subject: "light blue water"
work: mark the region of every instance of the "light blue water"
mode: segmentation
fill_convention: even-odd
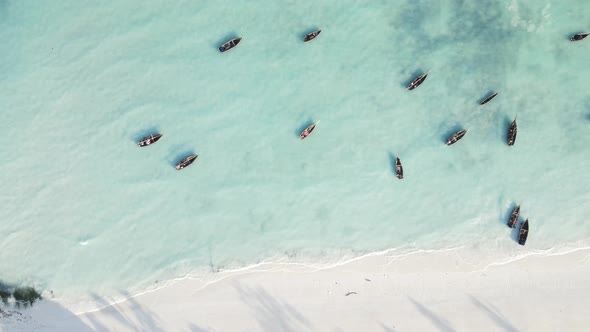
[[[72,297],[140,288],[159,279],[246,265],[286,255],[297,261],[337,261],[340,257],[390,248],[405,250],[466,246],[515,255],[521,251],[590,245],[589,205],[590,81],[590,40],[572,44],[566,39],[573,33],[590,29],[590,8],[583,0],[555,1],[285,1],[122,1],[100,4],[94,1],[5,1],[0,1],[0,233],[0,279],[52,289],[61,296]],[[515,244],[504,222],[514,203],[522,204],[522,215],[531,221],[531,233],[526,249]],[[139,149],[134,141],[154,130],[165,135],[156,145]],[[505,145],[506,125],[517,115],[519,132],[515,147]],[[172,166],[189,152],[201,154],[196,163],[179,173]],[[442,141],[457,128],[469,128],[467,136],[455,145],[447,148]],[[432,69],[426,83],[410,93],[404,87],[415,75]],[[233,36],[244,37],[237,49],[219,55],[218,44]],[[404,164],[405,179],[399,182],[392,172],[391,160],[399,156]],[[297,139],[300,129],[321,119],[316,131],[305,142]],[[489,91],[500,91],[499,96],[483,108],[477,104]],[[323,33],[315,40],[303,45],[302,36],[319,27]]]

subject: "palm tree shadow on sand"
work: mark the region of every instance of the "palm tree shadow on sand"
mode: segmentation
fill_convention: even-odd
[[[78,331],[82,332],[101,331],[108,331],[107,327],[98,323],[95,325],[89,325],[85,322],[77,315],[55,301],[44,299],[34,304],[36,310],[23,312],[19,309],[15,309],[0,307],[0,331],[13,331],[31,331],[32,326],[31,323],[41,326],[45,329],[56,331]],[[51,313],[49,316],[47,313]]]
[[[502,315],[502,314],[497,308],[490,304],[486,304],[481,301],[474,296],[469,294],[471,301],[477,308],[481,310],[501,329],[507,332],[520,332],[517,328],[509,322],[507,318]]]
[[[439,316],[420,303],[413,299],[414,298],[409,297],[410,302],[412,302],[419,312],[431,322],[439,331],[446,332],[454,332],[456,331],[448,321],[442,317]]]
[[[294,332],[314,330],[311,327],[311,322],[285,300],[273,296],[262,287],[249,287],[236,283],[234,286],[241,300],[250,308],[262,331],[273,331]]]

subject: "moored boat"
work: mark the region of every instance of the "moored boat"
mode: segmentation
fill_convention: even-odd
[[[226,42],[219,47],[219,51],[221,52],[225,52],[237,46],[240,42],[242,38],[240,37],[236,37],[238,38],[234,38]]]
[[[507,223],[507,226],[511,228],[515,228],[518,222],[519,215],[520,209],[520,205],[516,206],[518,207],[515,207],[511,213],[511,214]]]
[[[430,71],[428,72],[423,74],[417,77],[408,85],[407,90],[414,90],[424,82],[430,72]]]
[[[139,147],[143,147],[148,146],[158,141],[162,136],[161,134],[149,134],[151,135],[142,138],[137,144]]]
[[[306,42],[310,41],[314,39],[320,34],[322,30],[318,30],[311,32],[306,35],[303,40],[305,42]]]
[[[526,221],[521,225],[519,233],[518,240],[519,244],[524,246],[526,242],[528,235],[529,230],[529,226],[528,219],[526,219]]]
[[[589,35],[590,35],[590,33],[586,32],[584,33],[580,33],[574,34],[574,35],[570,37],[571,42],[583,40],[585,38]]]
[[[515,119],[514,119],[509,127],[507,134],[507,144],[510,146],[514,145],[516,139],[517,133],[517,129],[516,116]]]
[[[496,93],[494,93],[487,97],[479,103],[481,104],[479,105],[483,105],[487,103],[492,100],[492,99],[498,95],[497,91]]]
[[[310,135],[314,130],[316,126],[320,121],[317,121],[317,122],[309,126],[302,131],[299,137],[303,140],[304,139]]]
[[[176,170],[181,170],[189,166],[190,165],[197,159],[198,155],[192,155],[188,156],[182,160],[175,166]]]
[[[403,179],[403,168],[401,162],[399,158],[396,158],[395,167],[396,175],[398,179]]]
[[[446,145],[451,145],[455,143],[464,137],[467,131],[467,129],[464,129],[460,130],[451,135],[447,140]]]

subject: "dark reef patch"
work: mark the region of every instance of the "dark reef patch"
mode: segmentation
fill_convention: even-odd
[[[31,306],[38,300],[42,299],[41,293],[34,288],[28,286],[24,287],[18,286],[14,286],[0,281],[0,299],[4,305],[14,304],[14,306],[19,307],[24,307]]]

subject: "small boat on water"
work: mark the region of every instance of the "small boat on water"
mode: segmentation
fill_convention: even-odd
[[[586,32],[587,33],[578,33],[570,37],[570,40],[573,42],[582,40],[587,37],[590,33]]]
[[[414,90],[424,82],[430,72],[430,71],[428,72],[423,74],[417,77],[408,85],[407,90]]]
[[[507,144],[510,146],[514,145],[516,139],[517,133],[517,128],[516,117],[515,117],[510,126],[507,133]]]
[[[192,155],[188,156],[179,162],[175,167],[176,170],[181,170],[189,166],[190,165],[197,159],[198,155]]]
[[[314,130],[316,126],[320,121],[317,121],[317,122],[309,126],[301,132],[300,136],[299,136],[301,140],[302,140],[309,136]]]
[[[479,105],[483,105],[487,103],[492,100],[492,99],[498,95],[498,93],[497,92],[487,97],[479,103],[481,104]]]
[[[528,236],[529,226],[528,219],[526,219],[524,223],[521,225],[519,233],[518,240],[519,244],[524,246],[526,242]]]
[[[507,223],[507,226],[511,228],[515,228],[518,222],[519,215],[520,209],[520,205],[516,206],[518,207],[515,207],[511,213],[511,214]]]
[[[462,129],[464,130],[460,130],[451,135],[447,140],[446,145],[450,145],[449,146],[455,143],[464,137],[467,131],[467,129]]]
[[[316,38],[321,32],[321,30],[317,30],[309,33],[304,37],[303,41],[306,42],[310,41]]]
[[[150,135],[143,138],[138,142],[137,141],[137,145],[140,147],[143,147],[148,146],[158,141],[162,136],[161,134],[150,134]]]
[[[226,42],[219,47],[219,51],[223,53],[237,46],[240,42],[242,38],[240,37],[236,37],[238,38],[234,38]]]
[[[403,168],[401,162],[399,158],[396,158],[395,165],[395,169],[397,178],[399,179],[403,179]]]

